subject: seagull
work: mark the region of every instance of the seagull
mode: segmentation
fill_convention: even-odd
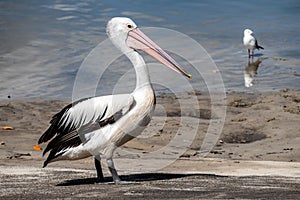
[[[155,95],[150,80],[148,69],[142,57],[137,51],[142,51],[148,54],[166,66],[190,79],[193,77],[190,74],[186,73],[176,61],[161,48],[143,33],[131,19],[123,17],[113,17],[107,24],[106,32],[113,44],[126,55],[133,65],[136,73],[136,86],[134,91],[129,94],[120,94],[87,98],[81,99],[66,106],[59,112],[53,116],[49,127],[39,139],[38,144],[48,142],[48,144],[43,153],[44,156],[48,151],[50,153],[44,163],[45,168],[49,163],[61,160],[77,160],[92,156],[94,157],[98,183],[105,182],[104,179],[100,159],[104,157],[115,184],[122,182],[115,168],[112,157],[115,149],[137,136],[144,130],[149,123],[155,107]]]
[[[251,49],[252,51],[252,56],[254,56],[254,50],[256,49],[260,50],[258,49],[264,49],[263,47],[258,45],[258,43],[256,39],[253,35],[254,35],[254,32],[253,31],[249,29],[245,29],[244,32],[243,43],[248,49],[248,55],[249,59],[251,57],[250,52]]]

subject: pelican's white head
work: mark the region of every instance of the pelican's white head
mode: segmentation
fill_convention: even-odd
[[[126,40],[128,36],[129,31],[133,30],[133,29],[137,28],[137,26],[131,19],[124,17],[114,17],[108,22],[107,26],[106,31],[109,37],[113,44],[117,47],[123,52],[125,53],[131,50],[126,44]]]
[[[192,78],[192,76],[181,69],[180,65],[169,55],[142,32],[132,20],[128,18],[124,17],[114,17],[108,22],[107,27],[107,33],[110,39],[115,46],[120,49],[123,53],[128,55],[128,53],[138,50],[141,50],[150,55],[157,60],[163,64],[177,72],[186,76],[189,78]]]
[[[255,33],[253,31],[249,29],[245,29],[244,32],[244,36],[247,35],[253,35]]]

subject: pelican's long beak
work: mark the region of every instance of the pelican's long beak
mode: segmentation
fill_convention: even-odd
[[[126,40],[127,45],[131,48],[135,49],[136,50],[141,50],[147,53],[163,64],[177,72],[191,79],[192,75],[189,74],[184,71],[176,61],[161,48],[156,44],[141,31],[137,28],[134,29],[130,31],[129,30],[128,36]]]

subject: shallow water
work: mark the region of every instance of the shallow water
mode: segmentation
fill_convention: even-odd
[[[107,21],[114,16],[127,16],[133,19],[139,25],[145,27],[162,27],[178,31],[197,41],[208,53],[216,64],[218,69],[212,68],[210,74],[221,74],[226,91],[265,92],[275,91],[286,88],[300,89],[300,27],[300,4],[298,0],[282,1],[260,1],[256,0],[248,1],[175,1],[171,0],[157,1],[101,1],[92,0],[88,1],[78,0],[50,1],[10,1],[6,0],[0,2],[1,25],[0,30],[0,84],[1,100],[7,99],[9,95],[13,99],[38,97],[45,98],[71,98],[75,79],[80,66],[86,56],[101,42],[106,39],[105,28]],[[245,70],[249,64],[246,51],[241,42],[244,28],[253,29],[260,44],[266,48],[262,51],[257,51],[253,61],[261,60],[251,87],[245,87],[244,76]],[[95,95],[112,93],[115,84],[131,67],[124,57],[119,59],[106,72],[104,78],[99,81]],[[190,82],[193,88],[202,91],[207,90],[203,73]],[[135,81],[133,76],[130,81],[122,81],[122,92],[128,92],[134,88]],[[166,86],[154,84],[155,90],[160,91],[167,90]],[[193,60],[203,59],[199,56]],[[192,67],[187,67],[188,70],[193,71]],[[184,91],[190,89],[182,87]],[[97,64],[101,67],[101,61]],[[186,46],[187,51],[190,47]]]

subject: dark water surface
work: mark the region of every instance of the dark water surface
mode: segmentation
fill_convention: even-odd
[[[105,29],[107,21],[113,16],[126,16],[132,18],[139,25],[143,27],[162,27],[178,31],[190,37],[202,45],[217,65],[218,70],[212,69],[211,73],[221,73],[227,91],[265,92],[276,91],[286,87],[300,90],[300,19],[300,2],[296,0],[278,1],[260,1],[256,0],[248,1],[217,1],[213,0],[201,1],[175,1],[171,0],[155,1],[100,1],[92,0],[36,1],[32,0],[22,1],[11,1],[5,0],[0,2],[0,95],[0,99],[3,100],[10,96],[15,99],[39,97],[46,98],[71,98],[74,81],[80,66],[85,57],[102,41],[106,39]],[[125,64],[113,66],[107,72],[104,84],[99,83],[99,88],[95,94],[108,94],[112,91],[114,83],[126,72],[131,69],[130,62]],[[243,31],[246,27],[253,29],[260,44],[266,48],[262,51],[256,51],[256,55],[253,60],[248,60],[246,51],[242,44]],[[246,68],[257,61],[258,58],[261,62],[254,72],[253,87],[246,88],[244,83],[244,77],[247,72]],[[206,87],[202,80],[196,78],[192,83],[194,89],[205,91]],[[126,87],[129,92],[134,86],[134,78]],[[154,85],[157,90],[162,89]],[[189,47],[185,47],[188,52]]]

